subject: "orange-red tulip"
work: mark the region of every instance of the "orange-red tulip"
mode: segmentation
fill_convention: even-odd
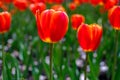
[[[46,9],[46,5],[43,3],[42,2],[38,3],[30,4],[30,9],[35,16],[37,10],[41,11],[40,12],[40,13],[44,10]]]
[[[119,0],[102,0],[103,3],[106,10],[110,9],[111,8],[117,4],[118,4]]]
[[[0,15],[0,33],[4,33],[8,31],[9,31],[11,22],[11,17],[10,13],[9,13],[5,11],[6,12],[1,12]]]
[[[60,4],[63,3],[64,0],[55,0],[55,4],[56,3]]]
[[[4,10],[2,11],[7,11],[8,9],[8,7],[2,2],[4,1],[0,1],[0,8]]]
[[[18,8],[18,9],[22,11],[26,9],[28,5],[27,0],[14,0],[14,3],[13,1],[14,6]]]
[[[83,15],[78,14],[74,14],[71,16],[71,20],[72,28],[75,30],[77,30],[79,26],[83,23],[84,23],[85,19]]]
[[[38,3],[43,2],[44,4],[46,0],[27,0],[28,2],[33,3]]]
[[[90,0],[90,3],[94,6],[102,4],[102,0]]]
[[[97,24],[93,24],[89,25],[85,24],[81,24],[79,28],[78,29],[78,41],[80,45],[85,52],[92,52],[96,50],[100,42],[102,35],[102,27]]]
[[[62,39],[66,33],[68,29],[68,18],[67,14],[63,11],[56,11],[52,9],[48,10],[43,11],[40,15],[39,12],[40,11],[37,11],[36,16],[37,25],[38,29],[38,33],[41,40],[48,43],[55,43]]]
[[[120,30],[120,6],[115,6],[109,11],[108,16],[109,20],[113,28],[117,30]]]
[[[72,2],[71,4],[70,2],[68,6],[70,10],[75,10],[77,6],[77,4],[76,4]]]
[[[50,8],[53,9],[56,11],[65,11],[65,8],[61,5],[56,5],[58,4],[54,5]]]
[[[4,0],[5,3],[10,3],[14,0]]]
[[[75,4],[80,5],[81,4],[81,0],[73,0],[73,1]]]

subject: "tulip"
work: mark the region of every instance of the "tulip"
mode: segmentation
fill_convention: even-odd
[[[40,13],[46,9],[46,5],[43,3],[42,2],[38,3],[30,4],[30,9],[35,16],[37,10],[41,11],[40,12]]]
[[[108,15],[108,16],[110,23],[115,31],[116,31],[115,38],[115,50],[113,56],[114,58],[113,59],[114,63],[113,61],[112,72],[112,79],[110,80],[115,80],[115,78],[117,67],[116,68],[117,62],[117,58],[118,44],[118,40],[119,32],[118,32],[120,29],[120,6],[115,6],[109,10]]]
[[[8,9],[8,7],[2,2],[4,1],[0,1],[0,7],[3,11],[7,11]]]
[[[71,17],[72,28],[75,30],[77,30],[79,26],[83,23],[84,23],[85,19],[83,15],[77,14],[73,14]]]
[[[26,0],[14,0],[13,2],[14,6],[18,8],[19,10],[23,11],[27,8],[28,4]]]
[[[65,11],[65,8],[61,5],[56,5],[58,4],[54,5],[50,8],[53,9],[56,11]]]
[[[43,2],[44,4],[46,0],[27,0],[28,2],[33,3],[38,3]]]
[[[14,0],[4,0],[4,2],[9,4],[10,3]]]
[[[56,11],[52,9],[48,10],[43,11],[40,15],[38,10],[36,15],[37,17],[36,18],[38,29],[38,33],[40,37],[41,40],[48,43],[55,43],[62,39],[66,33],[68,29],[68,17],[66,13],[62,11]]]
[[[112,26],[115,30],[120,30],[120,6],[115,6],[111,9],[110,10],[108,14],[108,17],[110,22]]]
[[[5,11],[6,12],[1,12],[0,15],[0,34],[4,33],[9,31],[11,22],[11,17],[10,13],[9,13]]]
[[[86,52],[86,56],[85,67],[85,75],[84,80],[86,80],[87,73],[86,68],[87,70],[88,56],[89,56],[88,53],[91,52],[95,51],[97,48],[100,42],[102,35],[102,27],[97,24],[93,24],[89,25],[85,24],[81,24],[78,29],[78,36],[77,34],[78,38],[78,41],[80,45],[84,52]]]
[[[49,80],[52,80],[52,55],[53,43],[55,43],[62,39],[66,33],[68,29],[68,18],[67,14],[63,11],[56,11],[52,9],[48,10],[43,11],[40,15],[39,11],[37,11],[36,16],[37,25],[38,29],[38,33],[41,40],[47,43],[50,43],[50,75]]]
[[[102,1],[104,5],[102,6],[104,6],[106,10],[108,10],[114,6],[118,4],[118,0],[102,0]]]
[[[75,4],[80,5],[81,4],[81,0],[73,0],[73,1]]]
[[[78,41],[83,50],[83,51],[88,52],[92,52],[96,50],[100,42],[102,35],[102,27],[96,24],[86,25],[88,24],[81,24],[79,28],[78,29]]]
[[[10,13],[9,13],[6,11],[2,12],[0,14],[0,33],[2,37],[1,41],[2,43],[2,66],[3,66],[7,65],[5,63],[5,59],[4,46],[4,33],[8,32],[10,28],[11,21],[11,17]],[[6,72],[5,74],[6,70],[4,66],[2,70],[4,70],[2,72],[3,78],[1,79],[6,80],[4,79],[6,76]]]
[[[102,0],[90,0],[90,3],[94,6],[102,4]]]
[[[55,0],[55,3],[60,4],[62,4],[64,0]]]
[[[69,3],[68,6],[70,10],[75,10],[77,6],[77,4],[76,4],[72,2],[73,3]]]

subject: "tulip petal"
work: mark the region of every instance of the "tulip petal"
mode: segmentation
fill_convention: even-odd
[[[63,37],[66,33],[68,29],[68,17],[65,12],[58,11],[54,13],[54,17],[53,15],[52,18],[50,25],[50,37],[53,42],[56,42],[62,38],[63,38]]]

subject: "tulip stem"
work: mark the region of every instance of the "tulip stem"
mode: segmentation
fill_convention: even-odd
[[[112,80],[115,80],[115,74],[116,70],[115,72],[116,68],[117,60],[117,56],[118,44],[118,31],[116,29],[115,40],[115,52],[113,56],[114,60],[113,66],[112,69]]]
[[[5,59],[4,46],[4,34],[2,34],[2,71],[3,69],[2,74],[2,79],[4,80],[5,74],[5,68],[4,70],[5,66],[4,68],[5,64]]]
[[[85,70],[84,74],[85,74],[84,80],[86,80],[87,76],[87,70],[88,58],[89,54],[90,53],[86,52],[86,56],[85,65]]]
[[[50,53],[50,80],[54,79],[53,78],[52,72],[53,66],[52,67],[53,55],[52,56],[53,48],[53,43],[50,43],[50,49],[49,47],[50,51],[49,49]]]

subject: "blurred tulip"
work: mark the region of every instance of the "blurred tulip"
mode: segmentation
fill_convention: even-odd
[[[0,1],[0,8],[4,10],[2,11],[7,11],[8,10],[7,6],[2,2],[4,1]]]
[[[73,0],[73,1],[75,4],[80,5],[81,4],[81,0]]]
[[[37,11],[36,18],[38,30],[38,33],[41,40],[48,43],[55,43],[62,39],[66,33],[68,29],[68,17],[66,13],[62,11],[56,11],[52,9],[48,10],[43,11],[40,15],[39,12],[40,11]]]
[[[56,11],[65,11],[65,8],[61,5],[56,5],[58,4],[54,5],[50,8],[53,9]]]
[[[46,0],[46,2],[50,4],[54,3],[54,0]]]
[[[92,52],[96,50],[100,42],[102,35],[102,27],[96,24],[86,25],[88,24],[81,24],[79,28],[78,29],[78,41],[80,45],[85,52]]]
[[[14,6],[18,8],[19,10],[24,11],[28,6],[28,4],[26,0],[14,0],[13,2]]]
[[[77,4],[76,4],[72,2],[71,4],[70,2],[68,6],[70,10],[75,10],[77,6]]]
[[[46,0],[27,0],[28,2],[33,3],[38,3],[43,2],[44,4]]]
[[[90,2],[93,6],[100,5],[102,4],[102,0],[90,0]]]
[[[110,22],[112,26],[115,30],[120,30],[120,6],[115,6],[111,9],[110,10],[108,13],[108,17]]]
[[[10,4],[8,3],[12,3],[13,0],[4,0],[4,2]]]
[[[35,16],[37,10],[41,11],[40,12],[40,13],[44,10],[46,9],[46,5],[43,3],[42,2],[38,3],[30,4],[30,9]]]
[[[4,33],[8,31],[9,31],[11,22],[11,17],[10,13],[9,13],[5,11],[6,12],[1,12],[0,15],[0,34]]]
[[[85,19],[83,15],[77,14],[73,14],[71,17],[72,28],[75,30],[77,30],[79,26],[83,23],[84,23]]]
[[[107,10],[118,4],[119,0],[102,0],[103,3],[106,10]]]
[[[60,4],[62,4],[64,0],[55,0],[55,3]]]

